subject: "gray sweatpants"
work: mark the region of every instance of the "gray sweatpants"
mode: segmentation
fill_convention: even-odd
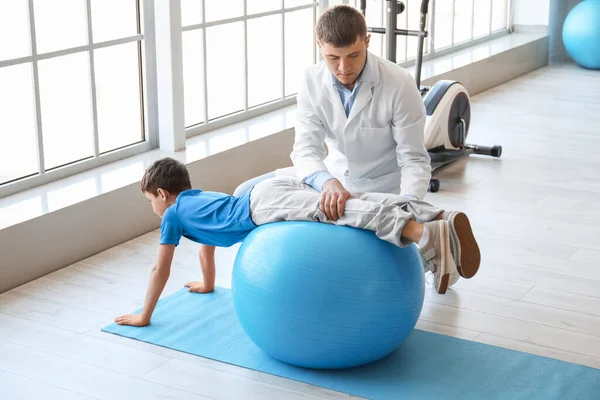
[[[401,238],[401,234],[407,222],[412,219],[420,223],[424,223],[434,220],[443,210],[435,207],[423,201],[415,200],[397,195],[381,193],[370,193],[354,194],[354,198],[348,199],[345,206],[344,215],[336,221],[328,220],[326,216],[320,209],[320,193],[309,186],[292,177],[278,177],[264,180],[258,183],[252,190],[250,197],[251,218],[256,225],[261,225],[281,221],[314,221],[338,225],[342,225],[374,231],[378,237],[401,247],[405,247],[411,243]]]

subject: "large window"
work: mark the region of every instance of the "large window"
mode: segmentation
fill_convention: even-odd
[[[438,53],[447,51],[459,46],[468,45],[470,42],[506,32],[508,20],[508,0],[429,0],[428,29],[430,34],[425,43],[424,50],[428,57],[433,57]],[[418,30],[421,0],[402,0],[406,7],[405,11],[398,16],[397,23],[398,29]],[[386,0],[366,0],[367,8],[366,19],[369,27],[385,27],[386,19]],[[400,63],[414,58],[417,51],[417,39],[413,37],[398,36],[397,40],[396,61]],[[370,50],[379,55],[385,57],[385,40],[384,35],[372,34]],[[346,1],[329,1],[330,4],[350,4],[359,8],[360,0]]]
[[[328,6],[341,3],[359,6],[359,0],[116,0],[0,0],[0,197],[160,146],[168,151],[181,149],[187,137],[294,103],[297,85],[303,70],[319,59],[313,30],[320,11]],[[451,49],[506,32],[508,0],[431,0],[428,27],[430,34],[426,41],[426,57],[434,57]],[[385,27],[387,0],[367,0],[367,22],[369,27]],[[406,11],[398,16],[398,27],[417,30],[420,0],[404,0]],[[398,37],[396,61],[406,66],[416,54],[417,40],[413,37]],[[384,35],[373,34],[370,50],[385,57]]]
[[[315,62],[314,22],[317,17],[318,3],[310,0],[233,0],[226,3],[219,0],[183,0],[181,4],[184,94],[185,98],[185,127],[197,127],[188,131],[192,134],[202,132],[210,122],[228,116],[245,116],[249,111],[263,109],[269,105],[282,105],[296,94],[296,82],[305,68]]]
[[[35,178],[68,165],[87,160],[98,159],[117,150],[145,141],[142,44],[140,0],[11,0],[0,2],[0,185],[29,177]],[[141,146],[138,150],[143,151],[149,147]]]

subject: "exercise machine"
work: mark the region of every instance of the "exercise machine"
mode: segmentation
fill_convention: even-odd
[[[387,12],[387,24],[386,28],[378,27],[367,27],[368,32],[386,35],[387,57],[389,61],[396,63],[396,51],[397,35],[418,37],[418,44],[415,65],[415,79],[417,87],[422,95],[426,110],[425,145],[431,158],[432,172],[436,170],[471,154],[485,155],[495,157],[500,157],[502,153],[502,147],[497,145],[491,147],[467,144],[466,140],[470,126],[471,116],[471,106],[470,97],[463,85],[456,81],[448,80],[440,80],[431,87],[421,87],[421,74],[423,55],[424,41],[428,34],[426,29],[429,0],[421,0],[419,30],[413,30],[397,29],[397,16],[405,11],[405,5],[399,0],[385,0]],[[437,192],[440,187],[439,179],[431,179],[429,185],[429,192]],[[366,18],[366,0],[360,0],[360,9],[362,13]]]

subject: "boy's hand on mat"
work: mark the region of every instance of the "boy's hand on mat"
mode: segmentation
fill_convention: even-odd
[[[335,179],[329,179],[323,184],[322,189],[320,203],[320,207],[329,220],[336,220],[344,215],[345,204],[347,200],[353,196],[343,187],[343,186],[339,180]]]
[[[115,321],[117,324],[122,325],[138,326],[139,327],[147,326],[150,322],[150,320],[148,320],[137,314],[127,314],[129,315],[124,315],[116,318]]]
[[[214,291],[214,287],[205,286],[203,281],[193,281],[186,283],[184,286],[189,288],[189,292],[202,293],[209,293]]]

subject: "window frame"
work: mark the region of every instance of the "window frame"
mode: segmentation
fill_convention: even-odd
[[[4,197],[158,148],[162,151],[171,152],[184,150],[186,139],[269,112],[292,105],[296,102],[296,94],[285,95],[285,15],[290,12],[313,9],[313,62],[318,62],[321,58],[317,50],[314,28],[318,17],[330,4],[330,0],[323,0],[292,7],[285,7],[285,1],[281,0],[281,7],[275,10],[247,15],[247,0],[244,0],[244,12],[242,16],[206,22],[205,0],[200,0],[202,4],[202,23],[183,26],[181,18],[181,0],[136,0],[138,15],[138,35],[97,43],[92,40],[91,0],[84,0],[86,4],[87,20],[87,45],[37,55],[35,40],[31,40],[32,52],[30,56],[0,61],[0,68],[17,64],[32,63],[34,88],[38,161],[38,173],[0,184],[0,198]],[[90,82],[93,101],[94,141],[94,156],[48,170],[44,170],[38,67],[39,60],[87,51],[90,58]],[[97,49],[137,41],[140,60],[140,85],[144,141],[99,154],[93,51]],[[238,21],[244,22],[244,111],[208,120],[208,93],[206,89],[207,70],[206,53],[206,28]],[[278,14],[282,15],[281,33],[282,37],[282,92],[280,98],[260,106],[248,107],[248,59],[247,20]],[[203,46],[204,122],[185,128],[183,88],[183,64],[182,43],[183,31],[203,30]],[[513,0],[491,0],[490,15],[490,32],[494,1],[506,1],[506,20],[505,27],[488,35],[436,50],[432,40],[428,40],[428,45],[423,62],[509,34]],[[435,38],[435,0],[431,0],[428,21],[429,36]],[[31,37],[35,39],[34,0],[27,0],[30,14],[29,28]],[[398,63],[403,67],[414,65],[414,57]],[[358,0],[342,0],[343,4],[358,4]],[[471,37],[474,24],[471,16]],[[421,0],[407,0],[414,3]]]
[[[154,32],[152,9],[154,0],[135,0],[137,15],[137,34],[130,36],[94,43],[92,25],[92,9],[91,0],[85,0],[86,36],[87,44],[39,54],[37,48],[35,18],[34,0],[27,0],[31,55],[0,61],[0,68],[31,63],[34,104],[38,169],[36,173],[15,178],[0,184],[0,198],[4,197],[89,170],[113,162],[151,150],[158,146],[157,130],[152,128],[156,123],[156,115],[152,111],[157,98],[156,86],[151,79],[156,75],[153,67],[155,54],[153,40],[149,40],[145,32]],[[93,156],[73,161],[46,170],[44,157],[41,101],[38,62],[45,60],[79,53],[87,53],[89,65],[91,108],[93,127]],[[99,142],[97,99],[96,89],[94,51],[100,49],[128,43],[137,43],[141,120],[141,131],[143,139],[138,142],[100,153]]]

